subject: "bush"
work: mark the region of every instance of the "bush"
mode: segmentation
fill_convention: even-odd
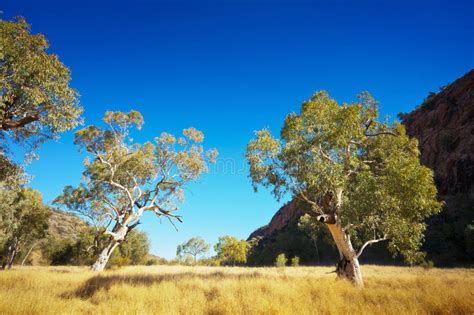
[[[285,254],[283,252],[276,257],[275,264],[276,267],[285,267],[288,261]]]
[[[434,266],[434,262],[431,260],[426,260],[424,261],[419,265],[425,269],[432,269]]]
[[[299,256],[294,256],[291,260],[291,264],[293,267],[297,267],[299,266],[300,260]]]
[[[117,255],[112,255],[107,266],[107,267],[111,268],[112,267],[121,267],[126,266],[131,264],[130,258]]]
[[[158,265],[159,263],[158,259],[154,258],[151,258],[147,260],[145,264],[148,266]]]

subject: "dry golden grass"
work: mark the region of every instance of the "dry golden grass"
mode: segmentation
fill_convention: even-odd
[[[0,314],[73,314],[77,313],[104,314],[317,314],[474,314],[474,269],[436,269],[426,270],[418,268],[363,266],[366,289],[357,289],[347,282],[336,280],[334,274],[328,274],[332,267],[289,267],[283,270],[272,268],[238,268],[153,266],[155,267],[129,267],[114,271],[108,271],[98,275],[77,267],[26,267],[0,273]]]

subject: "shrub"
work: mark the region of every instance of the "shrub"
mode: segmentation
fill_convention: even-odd
[[[426,260],[424,261],[419,265],[425,269],[432,269],[434,266],[434,262],[431,260]]]
[[[291,264],[293,267],[297,267],[299,266],[300,260],[299,256],[294,256],[291,260]]]
[[[288,261],[285,254],[283,252],[276,257],[275,264],[275,266],[280,267],[285,267]]]
[[[147,266],[158,265],[159,263],[158,259],[154,258],[151,258],[147,260],[146,263]]]

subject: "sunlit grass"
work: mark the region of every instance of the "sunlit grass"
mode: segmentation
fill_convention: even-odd
[[[43,314],[73,313],[116,314],[203,314],[338,314],[342,313],[363,314],[404,314],[409,313],[426,314],[474,314],[474,269],[433,269],[369,266],[363,266],[366,289],[357,289],[347,282],[336,280],[331,267],[243,268],[190,267],[174,266],[155,266],[151,267],[128,267],[118,270],[105,272],[99,275],[78,267],[26,267],[0,273],[0,314]]]

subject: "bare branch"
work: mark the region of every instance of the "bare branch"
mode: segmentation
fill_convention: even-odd
[[[5,120],[0,122],[0,130],[7,130],[14,129],[22,127],[39,119],[39,113],[35,113],[31,115],[28,115],[16,121],[9,120]]]
[[[383,238],[375,239],[365,242],[357,254],[356,258],[359,258],[363,252],[366,247],[373,244],[383,241],[388,240],[388,239],[385,235]]]
[[[139,220],[137,220],[137,221],[128,227],[128,231],[130,231],[134,229],[137,225],[141,224]]]
[[[381,135],[386,135],[397,136],[397,134],[393,132],[387,131],[380,131],[382,132],[378,132],[373,134],[368,134],[366,131],[365,136],[369,137],[373,137]]]
[[[119,210],[115,207],[109,199],[104,196],[103,195],[100,199],[105,203],[114,211],[117,216],[121,215],[120,214]]]

